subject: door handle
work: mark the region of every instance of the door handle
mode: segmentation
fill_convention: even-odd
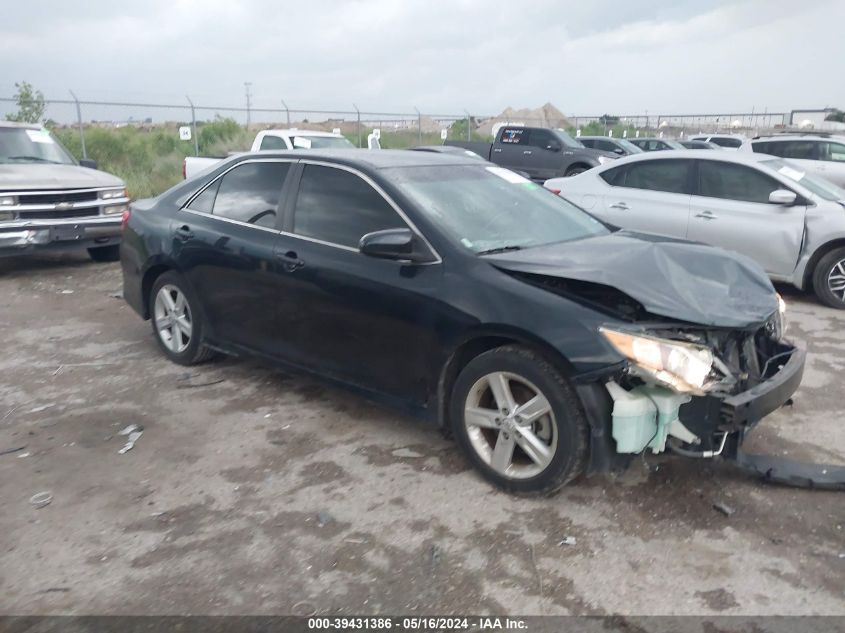
[[[186,241],[194,237],[193,233],[188,225],[182,225],[176,230],[176,234],[179,239]]]
[[[525,155],[531,155],[532,153],[532,151],[530,150],[524,150],[523,153]]]
[[[286,272],[292,273],[305,266],[305,262],[298,258],[297,253],[293,251],[282,252],[277,253],[277,257],[281,262]]]
[[[717,219],[718,217],[710,211],[709,210],[705,210],[700,213],[696,214],[695,217],[700,218],[707,220]]]
[[[624,210],[628,210],[629,206],[624,202],[618,202],[611,205],[610,204],[610,208],[615,209]]]

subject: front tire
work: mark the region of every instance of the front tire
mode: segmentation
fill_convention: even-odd
[[[565,172],[564,177],[569,177],[577,175],[582,173],[588,170],[589,168],[585,166],[581,165],[576,165],[571,167]]]
[[[826,254],[816,265],[813,276],[813,287],[816,295],[821,302],[830,307],[838,309],[845,309],[845,248],[837,248]]]
[[[203,344],[203,324],[197,301],[190,292],[182,276],[171,270],[158,277],[152,287],[149,300],[152,327],[157,343],[164,354],[173,362],[183,365],[193,365],[206,361],[214,356],[214,351]]]
[[[484,353],[471,360],[457,377],[450,398],[450,418],[454,435],[469,459],[485,478],[504,490],[519,493],[552,493],[571,481],[583,472],[586,463],[588,443],[588,426],[574,391],[564,376],[539,354],[520,346],[505,346]]]
[[[120,245],[118,244],[108,246],[88,248],[87,251],[92,260],[98,262],[112,262],[119,261],[120,257]]]

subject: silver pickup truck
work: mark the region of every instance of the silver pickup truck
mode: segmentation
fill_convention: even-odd
[[[37,125],[0,122],[0,257],[46,250],[65,250],[86,248],[94,261],[116,261],[119,257],[122,217],[130,202],[124,182],[111,174],[96,170],[94,161],[84,161],[81,166],[49,131]]]

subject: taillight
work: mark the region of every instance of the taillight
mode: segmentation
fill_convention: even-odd
[[[549,191],[556,195],[559,195],[561,191],[561,189],[557,188],[548,188]]]
[[[186,179],[186,159],[183,159],[182,172],[183,179]]]
[[[121,219],[121,231],[125,231],[126,228],[131,215],[131,211],[128,207],[127,209],[123,211]]]

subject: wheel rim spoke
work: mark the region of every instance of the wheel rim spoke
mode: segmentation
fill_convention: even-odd
[[[516,408],[516,417],[521,418],[520,423],[525,424],[529,424],[534,422],[551,411],[551,407],[547,399],[541,394],[537,394],[534,398]]]
[[[516,438],[516,442],[521,448],[537,466],[544,468],[549,464],[552,458],[553,454],[549,446],[544,443],[534,432],[529,429],[520,429],[517,433]]]
[[[465,418],[466,424],[477,427],[494,429],[499,427],[495,420],[499,415],[498,411],[476,407],[466,407],[465,412]]]
[[[502,474],[506,474],[512,462],[513,452],[516,444],[512,435],[500,431],[491,458],[491,467]]]
[[[154,312],[155,325],[160,337],[166,348],[175,353],[182,353],[190,343],[193,328],[188,303],[184,295],[176,286],[166,285],[160,289],[156,297]]]
[[[488,383],[498,407],[503,411],[512,412],[515,408],[515,404],[508,377],[503,372],[498,372],[488,376]]]
[[[184,313],[186,305],[185,299],[183,294],[177,292],[176,299],[174,303],[173,310],[179,315],[185,314]]]
[[[175,303],[170,291],[166,289],[161,289],[163,290],[159,292],[165,307],[168,312],[173,312],[175,309]]]

